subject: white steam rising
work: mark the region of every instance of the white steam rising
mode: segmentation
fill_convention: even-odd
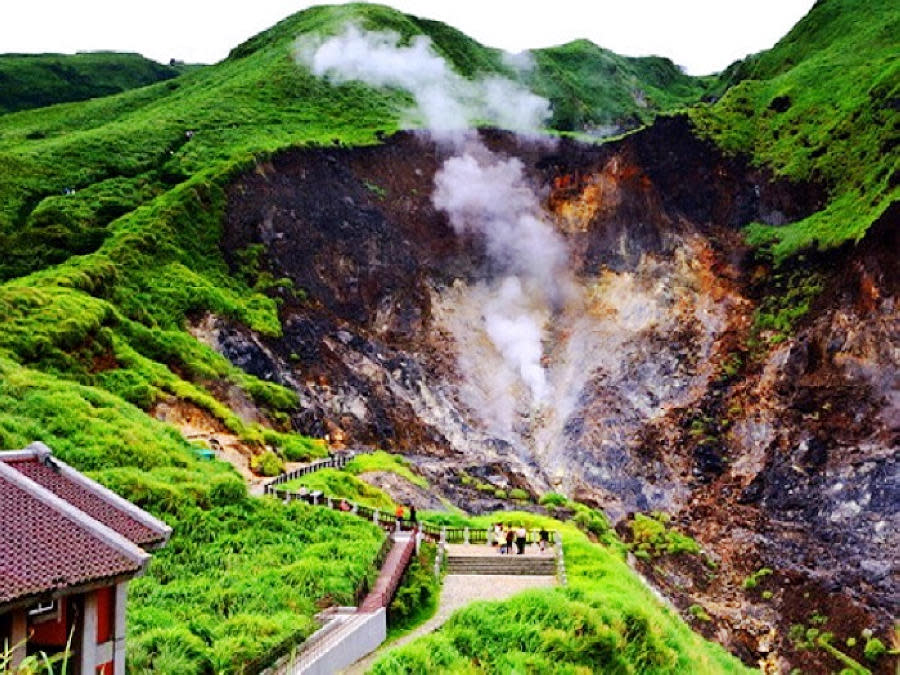
[[[539,129],[550,115],[550,103],[516,82],[496,76],[473,80],[463,78],[435,51],[429,37],[419,36],[403,47],[396,32],[366,32],[350,24],[341,34],[322,40],[303,39],[297,43],[296,58],[314,74],[336,83],[360,81],[376,87],[393,87],[409,91],[416,103],[416,111],[438,140],[451,141],[455,154],[437,171],[432,199],[436,208],[445,212],[457,233],[472,233],[482,238],[502,277],[483,288],[481,311],[484,333],[505,364],[504,371],[492,374],[489,396],[505,421],[512,418],[513,389],[524,384],[533,403],[545,402],[549,388],[545,370],[542,364],[544,326],[568,293],[567,250],[559,234],[543,217],[539,198],[527,180],[523,165],[518,159],[502,157],[490,151],[471,134],[460,133],[481,122],[519,131]],[[531,54],[504,56],[504,63],[522,73],[533,66]],[[460,354],[461,361],[466,361],[469,355]]]
[[[436,53],[428,36],[417,36],[406,46],[400,45],[400,35],[389,31],[368,32],[349,24],[342,33],[325,39],[304,37],[297,42],[295,52],[298,61],[318,77],[325,77],[336,83],[359,81],[375,87],[394,87],[408,91],[415,98],[417,109],[427,127],[434,132],[460,131],[468,128],[477,121],[517,130],[537,130],[551,113],[549,103],[518,83],[496,77],[472,81],[459,76],[443,58]]]
[[[446,212],[454,228],[460,233],[473,232],[483,234],[490,256],[503,266],[505,272],[540,282],[549,301],[556,303],[561,297],[561,286],[567,259],[565,244],[551,224],[543,218],[539,199],[527,181],[521,161],[515,158],[502,158],[477,144],[470,146],[460,155],[447,160],[435,176],[435,189],[432,198],[435,207]]]
[[[501,353],[505,361],[513,368],[528,387],[535,402],[545,401],[548,389],[546,373],[541,363],[543,353],[542,340],[542,316],[531,308],[521,281],[516,277],[506,277],[500,285],[499,290],[485,308],[485,329],[491,341]]]
[[[543,326],[552,309],[560,305],[568,292],[567,249],[557,231],[543,218],[538,198],[527,182],[522,163],[518,159],[501,158],[477,144],[458,156],[447,160],[435,176],[435,189],[432,198],[435,207],[446,212],[454,228],[460,233],[475,233],[483,236],[489,254],[506,276],[494,290],[493,298],[484,306],[485,329],[491,341],[530,389],[534,402],[543,402],[548,390],[545,371],[541,363]]]

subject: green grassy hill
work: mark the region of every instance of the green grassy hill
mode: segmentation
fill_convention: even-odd
[[[232,672],[282,640],[309,633],[312,607],[323,596],[347,602],[348,587],[366,572],[352,560],[370,560],[378,546],[378,533],[339,513],[323,516],[247,498],[236,474],[222,464],[197,462],[190,446],[176,431],[145,414],[155,402],[170,396],[201,407],[250,446],[271,446],[288,459],[320,453],[322,447],[291,431],[288,414],[298,403],[293,392],[244,373],[185,332],[187,317],[209,310],[267,335],[281,332],[276,303],[266,283],[231,274],[219,248],[226,185],[239,173],[278,150],[292,146],[377,143],[378,133],[395,131],[412,100],[404,92],[375,90],[359,84],[329,85],[295,64],[291,47],[300,33],[336,33],[351,19],[371,29],[392,29],[405,37],[425,33],[462,75],[498,73],[524,80],[555,104],[554,127],[561,130],[646,121],[655,113],[696,101],[710,83],[689,78],[664,59],[624,59],[583,41],[534,52],[535,70],[517,74],[497,50],[487,49],[452,28],[373,5],[348,5],[305,10],[241,45],[222,63],[115,95],[0,115],[0,438],[2,449],[42,439],[68,461],[175,525],[173,543],[156,557],[148,576],[136,585],[132,621],[138,645],[132,652],[133,668],[163,672]],[[739,83],[718,103],[692,112],[697,128],[728,150],[752,153],[755,160],[794,178],[822,177],[832,188],[833,201],[823,213],[784,228],[753,230],[759,242],[775,238],[782,253],[814,240],[833,243],[860,236],[896,194],[897,67],[889,36],[897,34],[897,8],[851,0],[827,0],[769,54],[760,55],[728,73]],[[214,395],[223,386],[240,388],[259,408],[267,424],[247,424]],[[203,592],[201,571],[224,564],[235,571],[220,585]],[[329,527],[334,538],[356,543],[336,552],[318,545]],[[582,611],[573,597],[552,606],[553,612]],[[658,638],[677,651],[685,628]],[[328,566],[331,558],[348,561],[340,579]],[[251,646],[241,641],[250,632],[264,637]],[[177,606],[176,622],[169,627],[166,611]],[[658,626],[682,625],[667,616]],[[306,531],[291,527],[299,520],[310,524]]]
[[[801,221],[782,227],[753,226],[750,231],[753,243],[770,246],[779,260],[810,246],[828,248],[859,239],[900,194],[898,143],[900,136],[900,56],[896,43],[900,28],[900,5],[862,0],[821,0],[774,48],[734,65],[723,75],[722,82],[733,85],[718,103],[693,109],[691,115],[698,129],[728,151],[750,154],[757,163],[773,168],[777,174],[795,179],[821,181],[831,193],[827,208]]]
[[[533,51],[535,70],[522,78],[531,89],[552,101],[554,112],[552,124],[557,130],[582,131],[604,126],[635,127],[652,120],[655,114],[697,102],[705,95],[711,79],[687,76],[669,60],[661,57],[627,58],[601,48],[586,40],[579,40],[561,46]]]
[[[160,64],[135,53],[85,52],[72,55],[56,54],[0,54],[0,114],[105,96],[176,77],[181,72],[177,68]]]

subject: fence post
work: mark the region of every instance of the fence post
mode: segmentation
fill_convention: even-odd
[[[435,556],[434,567],[434,573],[436,578],[440,579],[440,574],[442,558],[444,549],[442,544],[438,546],[437,551]]]
[[[358,504],[355,503],[355,501],[352,505],[351,512],[352,514],[356,515],[358,512]]]
[[[440,535],[440,543],[443,547],[446,544],[447,540],[447,533],[446,526],[442,526],[441,528]]]
[[[464,544],[468,544],[470,543],[470,539],[469,528],[465,526],[464,531]]]
[[[373,523],[379,526],[380,526],[379,521],[379,510],[375,509],[373,512],[372,520],[373,518]]]
[[[333,501],[331,497],[327,497],[326,500],[327,508],[329,509],[333,509]]]

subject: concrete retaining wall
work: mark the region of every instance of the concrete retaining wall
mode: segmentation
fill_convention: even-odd
[[[302,667],[297,672],[307,675],[332,675],[349,666],[378,648],[386,638],[387,633],[386,622],[386,610],[382,608],[370,614],[360,615],[360,621],[353,621],[353,625],[339,628],[340,641],[324,640],[329,643],[327,648],[313,654],[311,659],[302,658]]]

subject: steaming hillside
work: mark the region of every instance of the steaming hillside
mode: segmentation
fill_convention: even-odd
[[[730,68],[717,83],[689,78],[663,59],[625,59],[584,42],[512,56],[484,47],[449,27],[367,4],[312,8],[237,47],[223,63],[117,96],[0,116],[0,447],[19,447],[35,439],[153,511],[179,519],[180,552],[211,546],[193,530],[249,512],[286,528],[286,517],[251,504],[225,467],[196,463],[183,434],[212,433],[226,440],[226,456],[246,474],[324,451],[314,439],[404,452],[431,481],[434,494],[475,513],[510,507],[509,494],[561,492],[606,511],[626,540],[636,535],[628,514],[664,510],[705,548],[706,558],[643,550],[637,564],[700,631],[744,659],[826,672],[840,663],[807,629],[834,633],[842,654],[888,673],[889,658],[866,660],[865,628],[887,639],[896,593],[897,507],[897,190],[898,10],[888,3],[824,0],[773,49]],[[162,635],[148,628],[142,654],[151,663],[170,645],[209,644],[226,670],[257,654],[240,641],[247,620],[273,643],[311,628],[293,616],[268,624],[272,609],[251,604],[257,614],[230,623],[208,618]],[[171,569],[152,570],[142,598],[141,626],[154,626],[153,601],[164,602]],[[723,99],[653,121],[658,112],[697,101],[713,91]],[[648,124],[623,138],[598,146],[587,138]],[[582,132],[578,140],[537,134],[538,127]],[[275,589],[287,564],[265,559]]]

